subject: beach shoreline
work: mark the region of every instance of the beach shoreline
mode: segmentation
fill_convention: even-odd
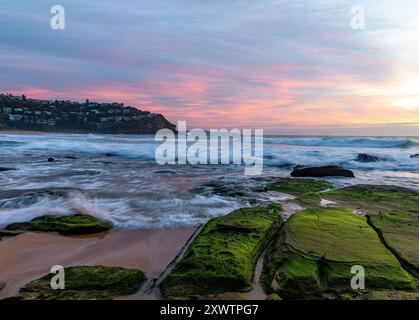
[[[194,227],[181,227],[183,228],[146,230],[125,230],[117,229],[106,233],[93,235],[85,237],[69,237],[56,234],[32,232],[0,240],[0,282],[6,283],[4,289],[0,291],[0,299],[12,297],[16,295],[21,287],[27,283],[49,273],[52,266],[57,265],[67,266],[92,265],[99,265],[141,269],[149,279],[157,279],[178,254],[196,230]]]

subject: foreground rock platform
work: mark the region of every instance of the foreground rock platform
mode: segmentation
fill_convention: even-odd
[[[365,267],[366,279],[366,286],[370,289],[387,289],[412,290],[416,289],[416,279],[405,270],[394,256],[385,247],[374,230],[369,226],[365,217],[355,214],[350,210],[342,208],[319,208],[302,211],[294,215],[285,223],[277,240],[268,252],[266,261],[264,278],[265,286],[285,299],[320,299],[328,296],[338,298],[340,294],[354,292],[350,286],[352,275],[351,270],[352,266],[359,265]]]
[[[251,289],[254,270],[257,260],[279,229],[282,221],[280,215],[281,208],[279,204],[273,204],[266,207],[246,208],[237,210],[225,216],[212,219],[205,226],[189,247],[182,258],[164,280],[160,287],[164,296],[174,299],[185,298],[192,299],[210,295],[228,292],[245,291]]]
[[[145,280],[145,274],[140,270],[115,267],[95,266],[75,266],[65,268],[65,289],[59,289],[55,290],[51,289],[51,280],[54,275],[50,274],[31,282],[20,289],[19,295],[12,299],[19,300],[109,300],[117,296],[122,296],[132,294],[136,292]]]

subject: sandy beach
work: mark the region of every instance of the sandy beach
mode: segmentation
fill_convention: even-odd
[[[115,266],[140,269],[145,272],[148,279],[158,278],[187,242],[194,232],[196,228],[177,228],[175,229],[141,230],[116,230],[103,234],[86,237],[68,237],[55,234],[41,233],[26,233],[13,237],[0,239],[0,281],[6,284],[5,288],[0,292],[0,299],[16,295],[21,286],[48,273],[53,265],[71,266],[76,265],[96,265]]]

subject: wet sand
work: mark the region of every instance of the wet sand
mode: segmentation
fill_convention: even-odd
[[[86,237],[67,237],[55,234],[43,233],[26,233],[21,235],[0,240],[0,281],[6,284],[5,288],[0,291],[0,299],[16,295],[20,287],[29,282],[49,273],[51,267],[55,265],[69,266],[76,265],[95,265],[116,266],[141,269],[149,279],[156,278],[165,270],[167,266],[177,255],[197,228],[177,228],[175,229],[141,230],[116,230],[105,234]]]

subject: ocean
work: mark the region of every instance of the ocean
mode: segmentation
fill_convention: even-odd
[[[254,198],[222,196],[207,185],[211,181],[221,181],[244,190],[262,186],[278,177],[287,177],[296,165],[312,166],[327,165],[339,165],[354,171],[356,178],[327,178],[336,186],[364,183],[373,184],[391,184],[419,190],[419,159],[409,157],[419,153],[419,137],[335,137],[269,136],[264,138],[264,170],[260,177],[245,176],[240,165],[158,165],[153,157],[158,144],[151,135],[45,134],[4,134],[0,135],[0,167],[13,168],[17,170],[0,172],[0,229],[12,222],[27,221],[35,217],[47,214],[63,215],[85,213],[112,221],[117,228],[136,229],[188,226],[193,226],[204,222],[213,217],[225,214],[237,208],[252,205]],[[379,162],[363,163],[355,160],[359,153],[367,153],[381,158]],[[261,193],[256,196],[261,202],[276,199],[272,193]],[[56,160],[48,162],[48,158]]]

